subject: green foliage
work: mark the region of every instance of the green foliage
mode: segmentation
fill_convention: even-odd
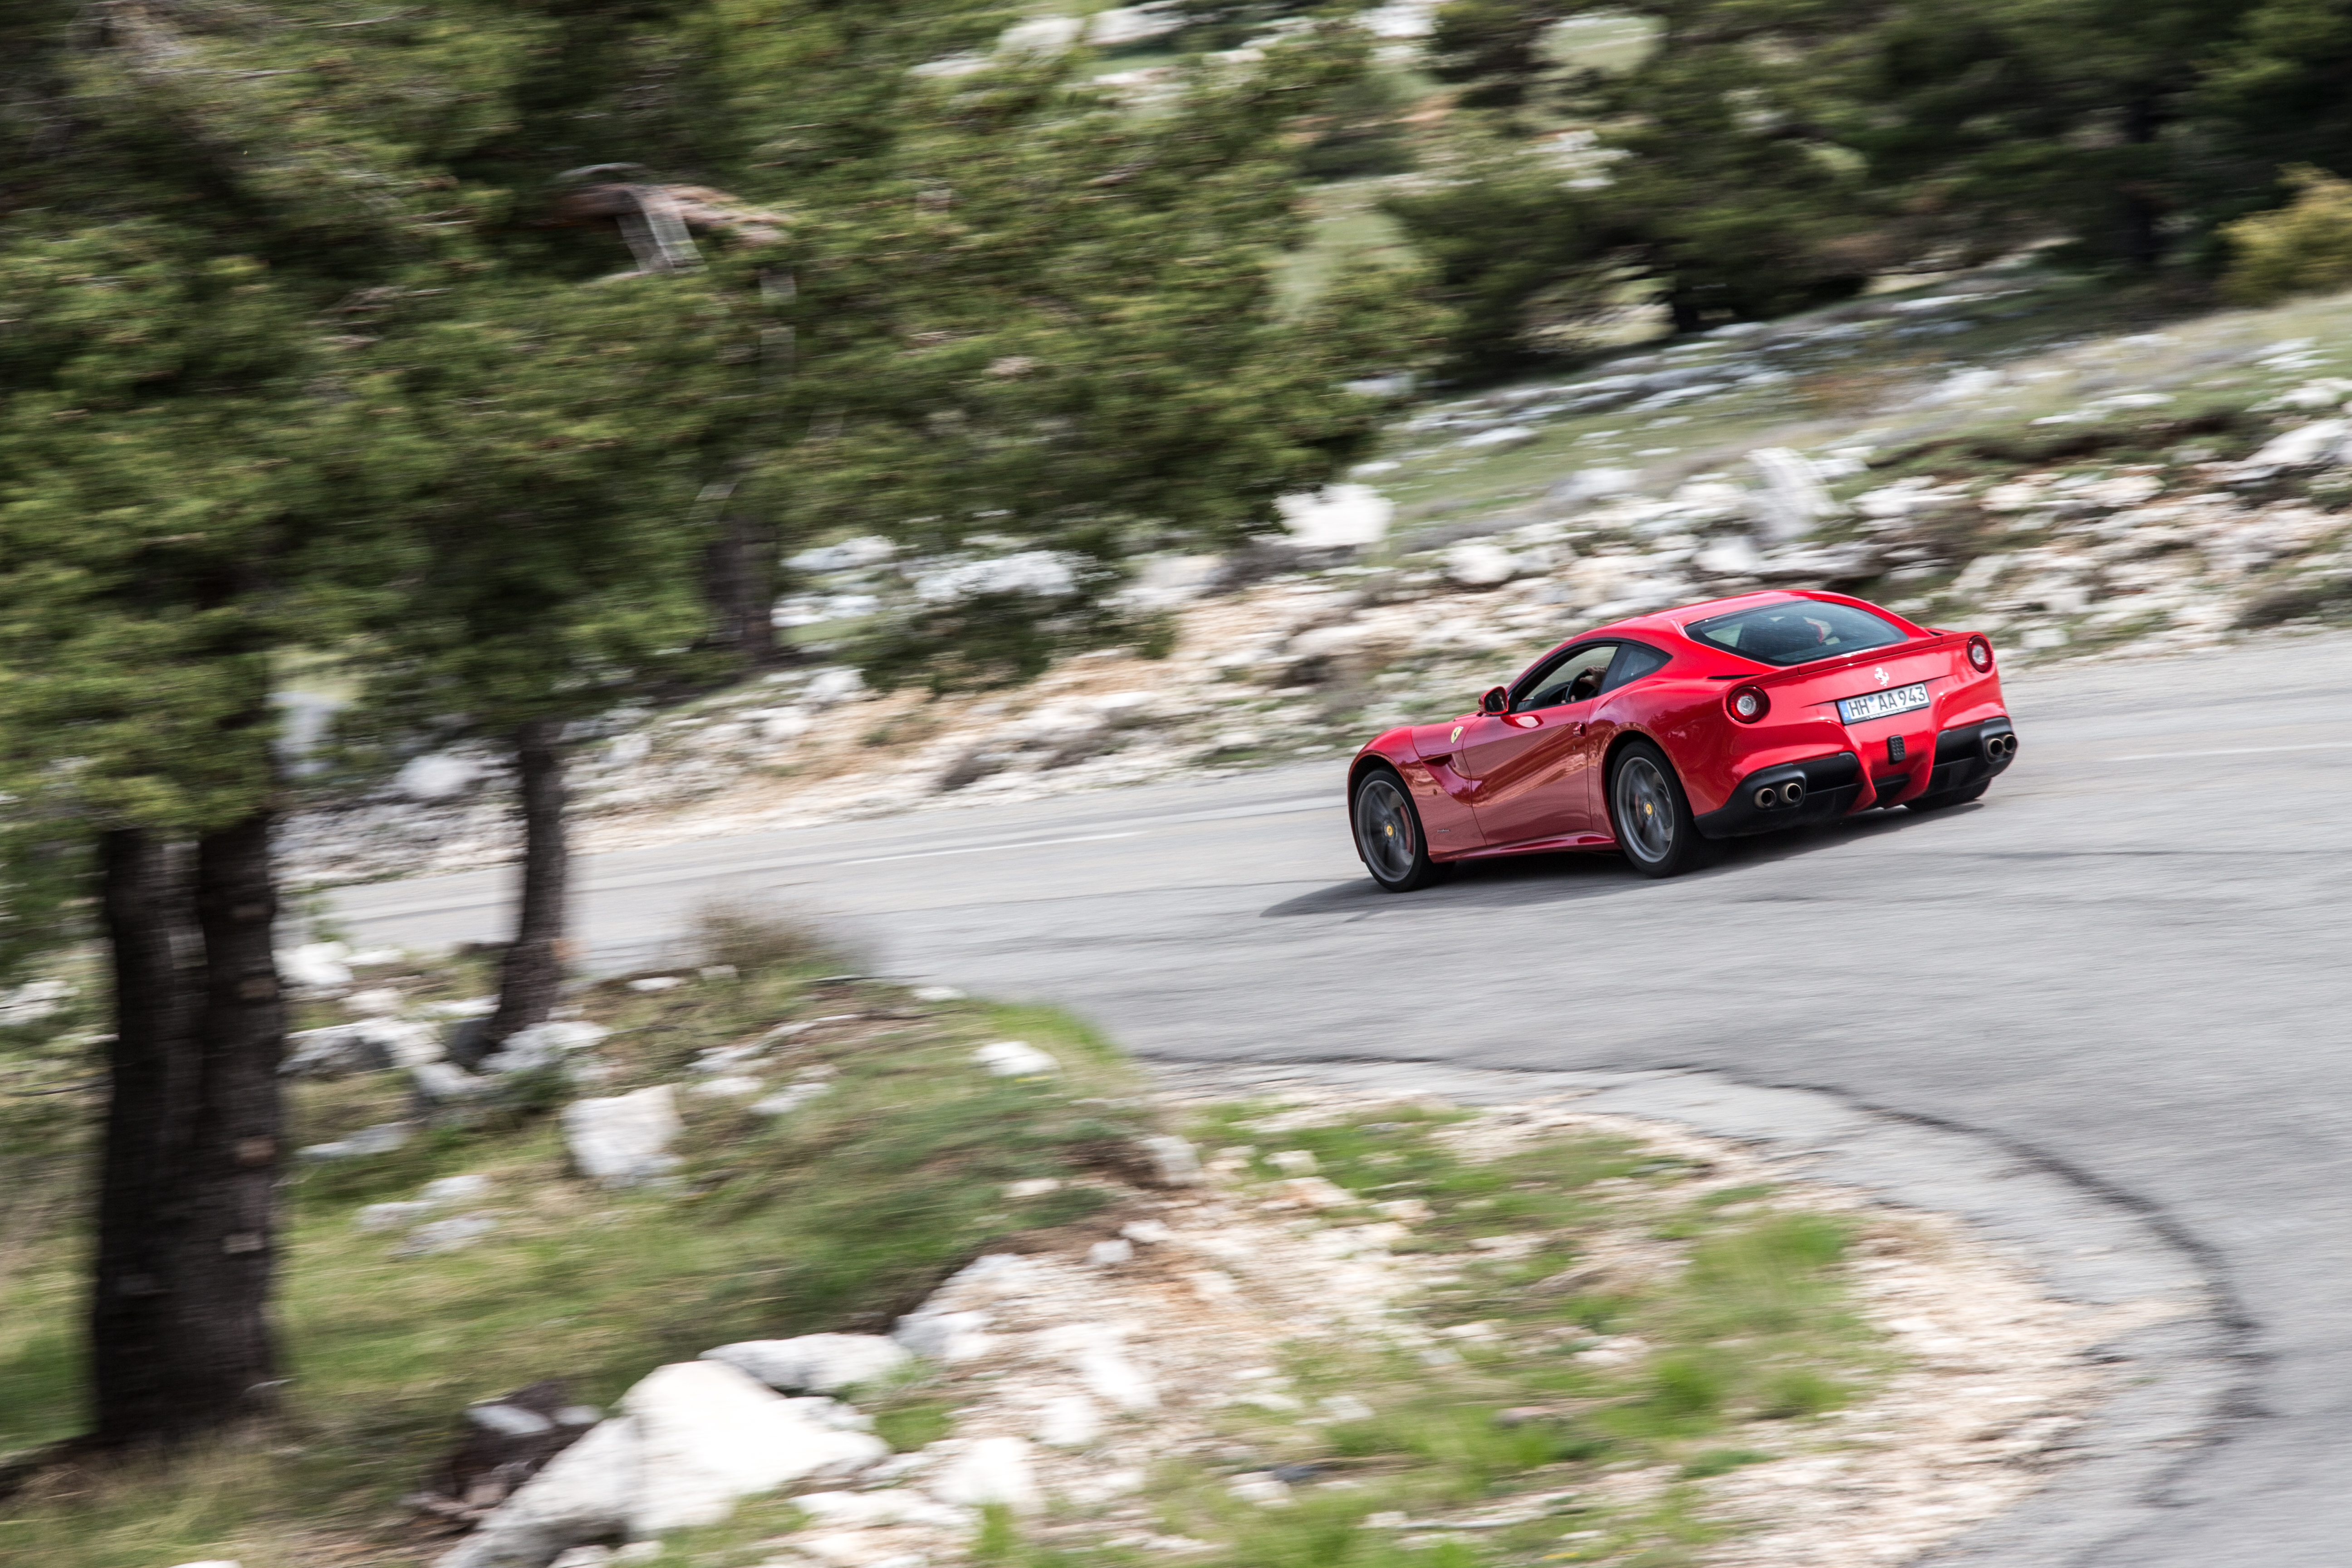
[[[1416,160],[1402,118],[1413,100],[1409,88],[1395,69],[1375,68],[1336,88],[1328,96],[1323,111],[1306,123],[1308,139],[1297,153],[1297,168],[1307,178],[1327,181],[1400,174],[1413,169]]]
[[[1567,187],[1559,171],[1525,158],[1494,157],[1482,162],[1471,178],[1388,197],[1382,209],[1397,219],[1436,270],[1437,297],[1454,312],[1447,345],[1451,362],[1475,375],[1500,375],[1528,363],[1542,352],[1541,326],[1588,317],[1604,309],[1616,293],[1613,252],[1605,217],[1590,194]]]
[[[1542,47],[1547,34],[1566,15],[1567,7],[1543,0],[1452,0],[1438,10],[1429,42],[1432,72],[1441,80],[1464,84],[1456,100],[1467,108],[1513,108],[1524,103],[1550,64]]]
[[[911,1452],[950,1436],[953,1427],[951,1407],[937,1398],[918,1397],[894,1401],[886,1399],[873,1408],[874,1432],[898,1452]]]
[[[2265,304],[2294,294],[2331,291],[2352,285],[2352,184],[2308,165],[2286,171],[2284,179],[2298,194],[2285,208],[2242,218],[2221,230],[2233,258],[2222,286],[2231,298],[2244,304]]]
[[[551,1374],[568,1377],[580,1398],[605,1404],[654,1366],[736,1337],[882,1324],[997,1237],[1071,1218],[1106,1139],[1139,1132],[1135,1077],[1098,1034],[1051,1010],[950,1003],[902,1021],[870,1020],[796,1036],[782,1066],[833,1068],[830,1092],[776,1128],[736,1105],[688,1105],[694,1157],[678,1193],[594,1193],[571,1175],[558,1130],[545,1118],[500,1118],[424,1133],[391,1153],[304,1167],[292,1185],[285,1315],[294,1383],[289,1421],[269,1441],[300,1446],[302,1460],[201,1452],[168,1474],[142,1470],[124,1489],[90,1476],[10,1503],[0,1554],[76,1568],[198,1559],[235,1544],[246,1562],[310,1562],[324,1552],[389,1564],[428,1560],[394,1506],[451,1441],[451,1422],[467,1403]],[[75,1340],[86,1215],[79,1183],[90,1094],[84,1060],[20,1077],[21,1056],[0,1054],[12,1085],[81,1084],[82,1094],[0,1100],[0,1172],[24,1197],[0,1211],[0,1456],[70,1433],[80,1411]],[[786,1017],[905,1010],[902,992],[814,985],[820,965],[797,948],[761,962],[741,947],[740,976],[644,996],[617,983],[585,995],[583,1008],[615,1032],[599,1052],[615,1068],[614,1089],[676,1080],[696,1053],[752,1037]],[[395,1259],[396,1236],[358,1229],[354,1212],[460,1171],[490,1177],[500,1226],[470,1249]],[[394,1074],[298,1086],[289,1136],[310,1142],[402,1115],[405,1089]],[[915,1447],[943,1435],[949,1405],[919,1376],[860,1398],[892,1443]],[[1064,1069],[1048,1081],[1009,1083],[981,1072],[971,1050],[1013,1029],[1055,1054]],[[470,968],[372,971],[414,996],[467,993],[479,984]],[[1041,1200],[1006,1201],[1003,1184],[1045,1175],[1067,1184]]]
[[[1703,1479],[1724,1474],[1750,1464],[1770,1462],[1775,1456],[1755,1449],[1733,1447],[1707,1450],[1684,1465],[1679,1473],[1682,1479]]]
[[[704,279],[649,277],[556,290],[511,275],[477,278],[465,291],[462,312],[422,307],[364,354],[369,397],[382,399],[387,416],[372,434],[368,456],[376,487],[415,550],[413,561],[369,627],[364,668],[374,707],[362,721],[405,720],[409,729],[507,733],[531,721],[587,719],[628,696],[686,681],[699,668],[694,648],[707,621],[698,577],[704,535],[694,524],[694,500],[746,396],[730,352],[742,330]]]
[[[1974,263],[2025,244],[2063,241],[2060,254],[2093,267],[2154,268],[2245,252],[2235,222],[2281,201],[2280,165],[2352,169],[2352,109],[2339,89],[2352,60],[2352,19],[2315,0],[2168,0],[2153,5],[2017,0],[1971,6],[1907,6],[1870,0],[1644,0],[1621,6],[1567,0],[1454,0],[1439,13],[1432,64],[1473,113],[1465,147],[1497,131],[1505,140],[1450,159],[1450,185],[1397,200],[1394,210],[1444,266],[1447,298],[1464,311],[1454,362],[1475,374],[1500,374],[1541,353],[1580,352],[1590,340],[1572,327],[1631,299],[1664,305],[1676,331],[1788,312],[1843,296],[1889,268]],[[1564,65],[1559,26],[1623,14],[1641,19],[1654,42],[1642,56],[1606,71]],[[1552,134],[1566,128],[1597,138],[1598,153],[1563,158]],[[2301,221],[2304,243],[2326,250],[2316,209]]]

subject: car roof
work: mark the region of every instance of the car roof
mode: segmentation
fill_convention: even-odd
[[[1608,635],[1633,635],[1664,636],[1684,641],[1691,641],[1682,628],[1692,621],[1769,604],[1812,597],[1833,598],[1839,596],[1775,589],[1676,606],[1617,621],[1578,635],[1573,640],[1580,642]]]
[[[1807,600],[1852,605],[1886,619],[1916,635],[1933,636],[1933,630],[1873,602],[1832,592],[1804,589],[1769,589],[1714,600],[1696,602],[1616,621],[1586,630],[1553,646],[1555,649],[1612,636],[1671,639],[1685,647],[1711,653],[1737,655],[1735,651],[1690,637],[1684,628],[1696,621],[1766,605]]]

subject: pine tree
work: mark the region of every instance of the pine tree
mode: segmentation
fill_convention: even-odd
[[[572,728],[623,702],[689,683],[709,663],[697,646],[709,622],[698,576],[706,530],[697,526],[697,493],[719,465],[730,415],[753,389],[727,350],[746,335],[702,280],[655,276],[564,289],[515,277],[472,280],[451,307],[390,326],[371,357],[372,386],[399,416],[398,426],[377,431],[369,456],[401,533],[415,542],[415,563],[381,604],[365,646],[369,697],[359,721],[420,744],[485,736],[506,751],[514,764],[525,839],[517,923],[486,1038],[495,1042],[544,1019],[560,996],[569,858],[563,813]]]
[[[288,650],[333,639],[350,605],[394,565],[398,542],[371,531],[362,449],[372,418],[351,363],[360,346],[335,304],[405,269],[430,268],[462,201],[416,154],[488,132],[480,90],[499,69],[498,33],[458,38],[433,26],[353,35],[323,55],[310,23],[239,7],[113,2],[30,6],[10,16],[6,137],[13,180],[0,202],[0,744],[34,814],[91,842],[100,928],[111,953],[115,1013],[89,1319],[93,1436],[107,1445],[179,1440],[269,1408],[279,1372],[269,1306],[278,1249],[273,1205],[284,1155],[278,1072],[285,1022],[271,941],[278,906],[268,837],[283,799],[272,748],[271,667]]]

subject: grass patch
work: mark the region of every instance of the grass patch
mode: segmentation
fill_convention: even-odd
[[[1425,1349],[1297,1349],[1285,1365],[1300,1415],[1234,1407],[1227,1460],[1168,1478],[1162,1529],[1217,1544],[1216,1568],[1290,1564],[1637,1563],[1662,1568],[1690,1562],[1726,1528],[1703,1517],[1700,1488],[1672,1484],[1645,1503],[1607,1504],[1590,1483],[1601,1471],[1654,1468],[1691,1483],[1774,1457],[1757,1442],[1867,1390],[1884,1368],[1873,1334],[1849,1307],[1843,1267],[1852,1237],[1846,1220],[1788,1209],[1771,1185],[1709,1184],[1706,1167],[1624,1139],[1584,1131],[1544,1138],[1492,1159],[1466,1158],[1452,1133],[1465,1112],[1393,1108],[1306,1127],[1270,1105],[1232,1105],[1203,1115],[1192,1131],[1255,1180],[1278,1181],[1297,1165],[1271,1156],[1296,1150],[1314,1154],[1319,1174],[1370,1204],[1404,1200],[1426,1207],[1411,1240],[1443,1269],[1422,1308],[1439,1334]],[[1236,1468],[1297,1474],[1293,1508],[1259,1509],[1223,1489]],[[1480,1528],[1448,1531],[1454,1518]]]
[[[732,967],[653,994],[602,983],[580,995],[581,1012],[614,1031],[597,1053],[610,1070],[599,1094],[687,1079],[700,1051],[748,1042],[784,1022],[823,1019],[743,1068],[772,1085],[823,1075],[829,1089],[788,1116],[763,1121],[738,1100],[680,1092],[686,1163],[672,1191],[608,1192],[572,1177],[552,1110],[576,1091],[551,1076],[542,1094],[373,1157],[300,1169],[290,1181],[280,1307],[290,1379],[287,1420],[264,1436],[144,1471],[78,1471],[20,1496],[0,1512],[0,1558],[71,1568],[127,1568],[221,1556],[257,1568],[331,1563],[418,1563],[446,1548],[404,1523],[396,1501],[451,1443],[464,1405],[549,1376],[567,1379],[576,1398],[606,1405],[651,1368],[733,1339],[883,1327],[961,1264],[1014,1233],[1080,1221],[1109,1200],[1090,1177],[1118,1163],[1152,1119],[1132,1074],[1102,1036],[1045,1008],[913,1005],[899,987],[834,977],[842,962],[817,942],[746,910],[719,910],[701,923],[705,960]],[[0,1455],[70,1435],[80,1427],[81,1186],[95,1094],[0,1101],[11,1137],[0,1142],[20,1194],[7,1212],[12,1267],[0,1296]],[[358,1229],[356,1211],[458,1172],[488,1176],[489,1193],[460,1209],[494,1218],[496,1229],[464,1251],[401,1258],[395,1234]],[[294,1086],[289,1107],[295,1141],[310,1143],[406,1113],[399,1074]],[[884,1392],[874,1405],[887,1439],[918,1447],[946,1430],[947,1405],[912,1387]],[[362,980],[416,997],[468,994],[482,977],[471,960],[371,971]],[[1063,1069],[1034,1080],[993,1078],[971,1060],[977,1045],[1011,1036],[1054,1054]],[[58,1058],[0,1058],[22,1082],[89,1073],[86,1047]],[[1008,1198],[1006,1184],[1045,1177],[1062,1185],[1033,1198]]]

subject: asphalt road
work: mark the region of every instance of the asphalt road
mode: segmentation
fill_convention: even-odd
[[[601,857],[584,868],[581,913],[593,960],[609,967],[667,960],[689,909],[710,897],[772,901],[854,933],[877,967],[1002,996],[1049,998],[1093,1017],[1138,1051],[1171,1059],[1412,1060],[1585,1069],[1708,1068],[1748,1082],[1825,1088],[1854,1100],[1996,1134],[2155,1210],[2197,1249],[2242,1321],[2249,1400],[2151,1512],[2138,1510],[2090,1561],[2123,1568],[2352,1563],[2352,638],[2330,635],[2173,660],[2065,669],[2011,685],[2021,757],[1980,805],[1916,819],[1900,811],[1795,839],[1752,841],[1708,873],[1655,884],[1604,857],[1559,857],[1474,868],[1448,886],[1404,898],[1378,894],[1349,850],[1336,761],[1202,783],[964,809]],[[366,941],[443,942],[498,935],[505,872],[349,889],[340,917]]]

